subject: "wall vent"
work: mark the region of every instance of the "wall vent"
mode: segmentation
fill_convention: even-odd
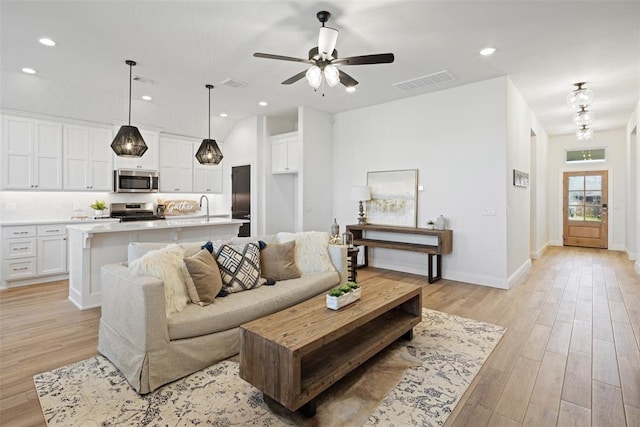
[[[220,85],[229,87],[234,88],[246,87],[248,84],[245,82],[237,80],[230,78],[228,78],[220,82]]]
[[[406,91],[410,91],[438,84],[449,82],[455,80],[455,76],[448,71],[444,70],[439,72],[434,73],[424,76],[400,82],[392,84],[393,86],[401,90]]]

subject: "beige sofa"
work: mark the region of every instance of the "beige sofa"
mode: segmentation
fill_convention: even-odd
[[[346,246],[328,245],[329,254],[336,271],[323,273],[303,274],[301,278],[279,281],[273,286],[265,286],[215,299],[214,303],[204,307],[189,303],[184,310],[166,317],[163,282],[155,277],[132,277],[126,264],[112,264],[103,266],[101,271],[102,287],[102,316],[100,321],[98,350],[114,364],[138,393],[142,394],[150,392],[165,384],[202,369],[238,353],[240,346],[239,325],[284,309],[346,282],[347,273]],[[273,241],[274,236],[264,236],[262,240]],[[134,247],[133,251],[140,255],[140,250]],[[166,244],[155,244],[158,249]],[[155,248],[152,243],[147,249]],[[132,249],[130,244],[130,263]]]

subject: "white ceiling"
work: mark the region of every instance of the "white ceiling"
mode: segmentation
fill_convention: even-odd
[[[228,112],[229,119],[214,119],[214,128],[228,129],[236,120],[259,114],[293,118],[299,105],[336,113],[505,75],[511,79],[550,135],[572,134],[571,110],[564,101],[574,82],[587,81],[596,98],[591,110],[595,113],[594,131],[623,129],[640,97],[640,4],[636,1],[402,1],[265,1],[137,1],[0,1],[1,83],[0,106],[5,109],[30,111],[108,123],[127,119],[128,67],[123,63],[127,58],[138,61],[133,73],[155,81],[154,85],[134,83],[133,123],[141,121],[177,133],[206,133],[207,82],[217,86],[212,92],[212,113]],[[328,10],[332,15],[328,25],[340,30],[337,47],[340,57],[377,53],[394,52],[396,60],[393,64],[341,67],[360,82],[357,93],[347,94],[342,87],[326,88],[324,97],[302,81],[287,87],[279,83],[304,69],[304,64],[253,58],[256,51],[304,58],[317,41],[319,24],[315,15],[320,10]],[[457,77],[455,81],[403,93],[391,84],[445,70]],[[228,77],[248,83],[246,88],[232,88],[219,84]],[[41,46],[37,40],[45,35],[59,43],[54,49]],[[482,57],[478,51],[490,45],[498,49],[492,57]],[[39,70],[34,77],[19,71],[26,66]],[[151,103],[138,100],[141,94],[153,95]],[[482,109],[483,99],[469,99]],[[269,101],[269,107],[258,107],[259,100]]]

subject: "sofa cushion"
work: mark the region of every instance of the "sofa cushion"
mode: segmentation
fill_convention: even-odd
[[[321,294],[335,286],[340,282],[339,273],[335,272],[311,274],[295,279],[278,282],[275,286],[265,286],[246,292],[234,293],[224,298],[216,299],[210,305],[203,307],[194,304],[190,304],[182,311],[167,319],[169,336],[170,340],[183,339],[205,335],[237,327],[245,323],[281,310],[306,300],[316,295]]]
[[[336,271],[333,265],[328,251],[329,235],[327,232],[308,231],[310,232],[301,232],[293,233],[283,232],[277,233],[277,240],[281,243],[292,241],[296,241],[296,252],[295,250],[296,265],[302,274]]]
[[[185,278],[187,289],[192,302],[201,305],[207,305],[211,303],[222,288],[223,285],[221,275],[216,261],[210,252],[205,249],[201,249],[197,254],[184,258],[184,262],[188,273]]]
[[[134,276],[150,276],[158,278],[162,280],[164,284],[165,312],[168,317],[174,313],[179,312],[186,307],[190,299],[186,288],[186,284],[184,278],[184,265],[183,261],[184,249],[180,246],[176,244],[171,244],[160,249],[149,251],[144,255],[130,263],[128,267],[130,274]]]
[[[260,275],[260,251],[259,246],[255,243],[248,243],[244,245],[233,245],[225,244],[219,245],[214,242],[214,255],[220,269],[224,289],[229,293],[234,293],[256,288],[260,286],[264,283],[264,279]]]
[[[300,272],[295,263],[295,241],[283,243],[267,243],[265,247],[260,251],[261,271],[262,277],[269,278],[278,281],[299,278]]]

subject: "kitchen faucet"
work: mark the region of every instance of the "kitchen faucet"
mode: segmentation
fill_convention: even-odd
[[[207,203],[206,204],[206,219],[207,223],[210,219],[209,208],[209,200],[207,196],[206,195],[202,195],[200,198],[199,205],[200,208],[202,208],[202,203],[203,199],[205,199]]]

